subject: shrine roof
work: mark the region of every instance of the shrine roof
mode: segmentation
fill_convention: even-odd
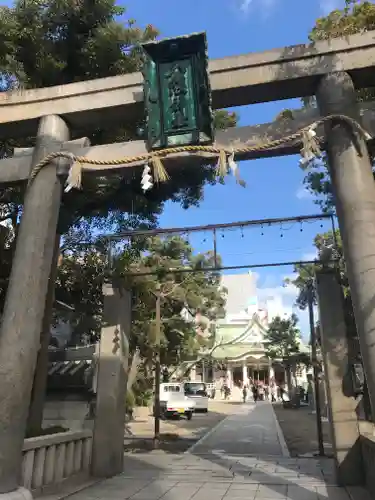
[[[248,344],[264,342],[264,335],[267,331],[264,325],[260,322],[258,314],[255,314],[242,323],[219,323],[217,326],[217,339],[219,343],[225,342],[226,345],[233,344]]]
[[[236,344],[232,345],[219,346],[213,351],[212,356],[216,360],[230,359],[234,360],[244,358],[253,358],[258,360],[266,356],[263,348],[258,346],[255,348],[253,344]]]

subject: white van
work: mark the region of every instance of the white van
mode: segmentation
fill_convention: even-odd
[[[196,406],[195,400],[184,395],[184,384],[180,383],[162,383],[160,386],[160,391],[159,393],[161,414],[166,418],[186,416],[189,421],[192,417]]]
[[[184,384],[180,383],[176,382],[178,383],[161,383],[160,386],[160,395],[159,397],[161,402],[165,402],[169,400],[173,395],[180,394],[182,397],[184,394]]]
[[[208,411],[208,396],[207,391],[206,384],[202,382],[186,382],[182,385],[184,385],[184,391],[185,395],[195,401],[195,411],[201,411],[207,413]]]

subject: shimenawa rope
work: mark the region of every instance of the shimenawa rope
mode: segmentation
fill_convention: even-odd
[[[313,159],[320,156],[321,152],[315,130],[319,126],[329,121],[340,121],[350,125],[352,129],[360,134],[367,140],[372,138],[356,120],[344,115],[330,115],[316,121],[294,133],[282,138],[251,146],[247,146],[226,148],[214,146],[206,146],[202,145],[173,147],[136,156],[131,156],[115,160],[97,160],[75,155],[69,152],[60,151],[52,153],[39,162],[32,170],[27,184],[30,185],[41,170],[43,168],[57,158],[67,158],[72,162],[66,183],[65,193],[73,188],[82,189],[82,172],[96,170],[89,165],[104,166],[119,166],[137,162],[149,163],[153,171],[154,179],[157,183],[167,181],[169,177],[161,160],[169,155],[187,152],[195,153],[204,152],[210,153],[218,156],[217,175],[222,178],[228,173],[228,169],[234,174],[238,183],[242,186],[246,185],[239,175],[239,170],[235,162],[235,156],[241,154],[262,151],[275,148],[300,139],[302,145],[300,162],[302,167],[307,167]]]

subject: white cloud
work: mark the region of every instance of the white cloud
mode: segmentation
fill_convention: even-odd
[[[265,278],[262,286],[257,290],[260,303],[267,304],[268,310],[269,320],[276,316],[284,317],[290,317],[292,313],[296,314],[299,320],[299,327],[304,341],[307,342],[309,337],[309,319],[307,311],[301,311],[295,304],[298,294],[298,288],[291,284],[285,285],[280,284],[280,278],[277,285],[275,282],[275,276],[270,275]],[[282,284],[286,278],[291,279],[296,277],[295,273],[285,276],[281,281]]]
[[[303,255],[301,260],[304,261],[312,261],[317,259],[318,257],[316,250],[315,252],[310,252]]]
[[[321,13],[325,16],[326,16],[336,9],[340,9],[344,7],[344,1],[342,0],[319,0],[319,5]]]
[[[249,11],[250,7],[253,2],[253,0],[242,0],[242,1],[239,7],[241,11],[247,13]]]
[[[303,186],[301,186],[297,189],[296,194],[297,199],[301,200],[305,200],[312,199],[313,197],[312,193],[307,189]]]
[[[258,289],[259,300],[267,304],[270,320],[271,320],[276,316],[290,316],[294,311],[294,305],[298,292],[297,288],[293,285],[280,285],[273,287],[263,287]]]
[[[268,17],[268,16],[276,5],[279,0],[235,0],[236,6],[238,7],[242,14],[248,14],[252,10],[256,9],[257,12],[260,12],[263,17]]]

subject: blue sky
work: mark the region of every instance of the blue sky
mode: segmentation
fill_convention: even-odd
[[[218,58],[308,42],[307,37],[317,18],[342,5],[343,0],[192,0],[185,1],[167,0],[126,0],[127,14],[141,26],[151,23],[159,29],[162,37],[171,37],[206,30],[210,58]],[[298,157],[289,157],[240,163],[241,174],[248,184],[245,189],[235,184],[234,179],[228,179],[225,185],[210,186],[205,189],[204,198],[199,207],[184,210],[175,204],[168,204],[160,221],[161,227],[171,227],[301,215],[319,213],[319,208],[303,188],[303,173],[298,166]],[[244,231],[243,238],[240,231],[220,234],[218,250],[227,265],[289,261],[311,258],[313,254],[312,240],[316,233],[329,229],[329,224],[319,223],[271,228],[255,228]],[[284,277],[292,274],[292,268],[254,269],[258,276],[259,294],[262,299],[273,296],[281,303],[283,311],[288,314],[292,311],[296,290],[282,286]],[[282,109],[300,106],[299,100],[287,100],[250,106],[235,109],[240,115],[240,126],[272,121]],[[209,235],[199,234],[191,238],[192,245],[199,250],[211,249]],[[306,313],[299,313],[304,337],[309,333]]]

